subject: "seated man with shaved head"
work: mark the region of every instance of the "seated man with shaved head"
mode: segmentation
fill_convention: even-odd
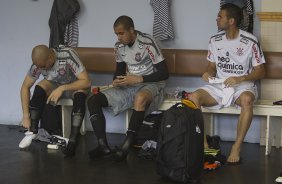
[[[66,48],[62,46],[55,49],[42,45],[35,46],[32,51],[32,64],[23,82],[21,89],[21,100],[23,113],[22,126],[28,129],[25,136],[18,146],[21,148],[27,148],[31,144],[32,140],[36,135],[38,131],[38,126],[44,107],[46,103],[52,103],[56,104],[61,96],[73,98],[73,108],[71,116],[71,132],[67,146],[62,152],[67,156],[73,156],[75,153],[76,144],[80,129],[85,113],[85,100],[91,84],[88,74],[85,69],[76,52],[70,48]],[[43,79],[35,85],[32,97],[30,99],[30,89],[35,83],[42,73]]]

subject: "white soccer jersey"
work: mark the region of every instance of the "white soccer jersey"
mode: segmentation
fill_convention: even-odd
[[[211,62],[216,62],[217,76],[219,78],[227,78],[233,76],[239,76],[248,75],[252,71],[254,67],[259,65],[265,63],[265,59],[262,51],[256,37],[249,33],[242,30],[240,30],[239,35],[236,39],[232,40],[227,40],[225,31],[222,31],[211,37],[209,44],[207,60]]]
[[[134,44],[132,46],[124,45],[119,42],[118,41],[115,45],[115,50],[116,62],[125,62],[127,65],[128,72],[131,74],[140,75],[140,76],[147,75],[151,74],[155,72],[155,69],[153,65],[163,61],[165,59],[164,58],[162,54],[153,37],[147,34],[139,32],[137,32],[137,37]]]
[[[28,75],[32,77],[33,79],[37,80],[41,74],[43,75],[44,79],[49,80],[55,82],[59,84],[66,84],[71,83],[77,80],[77,76],[83,71],[85,70],[85,68],[81,62],[79,58],[77,53],[72,49],[63,47],[57,48],[59,49],[54,50],[56,54],[56,60],[54,64],[50,70],[42,70],[35,65],[32,65],[28,72]]]

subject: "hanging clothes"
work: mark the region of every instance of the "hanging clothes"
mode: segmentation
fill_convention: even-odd
[[[66,27],[65,33],[64,36],[64,45],[70,47],[78,47],[79,30],[78,25],[78,19],[77,14],[76,14],[69,24]]]
[[[157,39],[160,40],[164,40],[172,38],[174,38],[174,31],[173,27],[172,22],[170,11],[170,0],[150,0],[150,3],[153,8],[154,14],[153,32],[153,36]]]
[[[253,0],[220,0],[220,6],[224,5],[222,4],[230,3],[234,4],[241,8],[243,13],[243,19],[239,27],[241,29],[248,32],[253,33],[253,29],[254,15],[254,9]]]
[[[58,47],[60,44],[64,45],[64,36],[66,28],[66,27],[80,10],[80,6],[77,0],[54,0],[49,20],[50,32],[49,47],[51,48]]]

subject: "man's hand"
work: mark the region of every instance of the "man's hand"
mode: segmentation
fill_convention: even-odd
[[[244,81],[244,77],[242,76],[238,77],[230,77],[225,80],[224,83],[227,87],[231,87]]]
[[[206,72],[202,75],[202,79],[206,82],[209,82],[209,78],[214,77],[212,76],[207,72]]]
[[[52,102],[56,104],[57,104],[58,101],[62,94],[63,94],[64,90],[64,86],[59,86],[59,87],[52,91],[52,92],[49,96],[46,103],[48,104],[48,103]]]
[[[143,82],[143,80],[142,76],[132,75],[127,75],[125,76],[117,76],[115,80],[113,82],[113,86],[123,86],[130,85]]]
[[[23,116],[22,122],[22,126],[27,129],[29,129],[31,124],[30,117],[28,116]]]

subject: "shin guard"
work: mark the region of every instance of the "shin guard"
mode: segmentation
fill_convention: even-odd
[[[81,92],[76,92],[78,93],[75,93],[73,101],[73,108],[71,118],[71,131],[70,138],[69,136],[70,141],[76,142],[77,136],[79,135],[81,126],[84,118],[85,112],[85,106],[86,94],[85,94]]]

